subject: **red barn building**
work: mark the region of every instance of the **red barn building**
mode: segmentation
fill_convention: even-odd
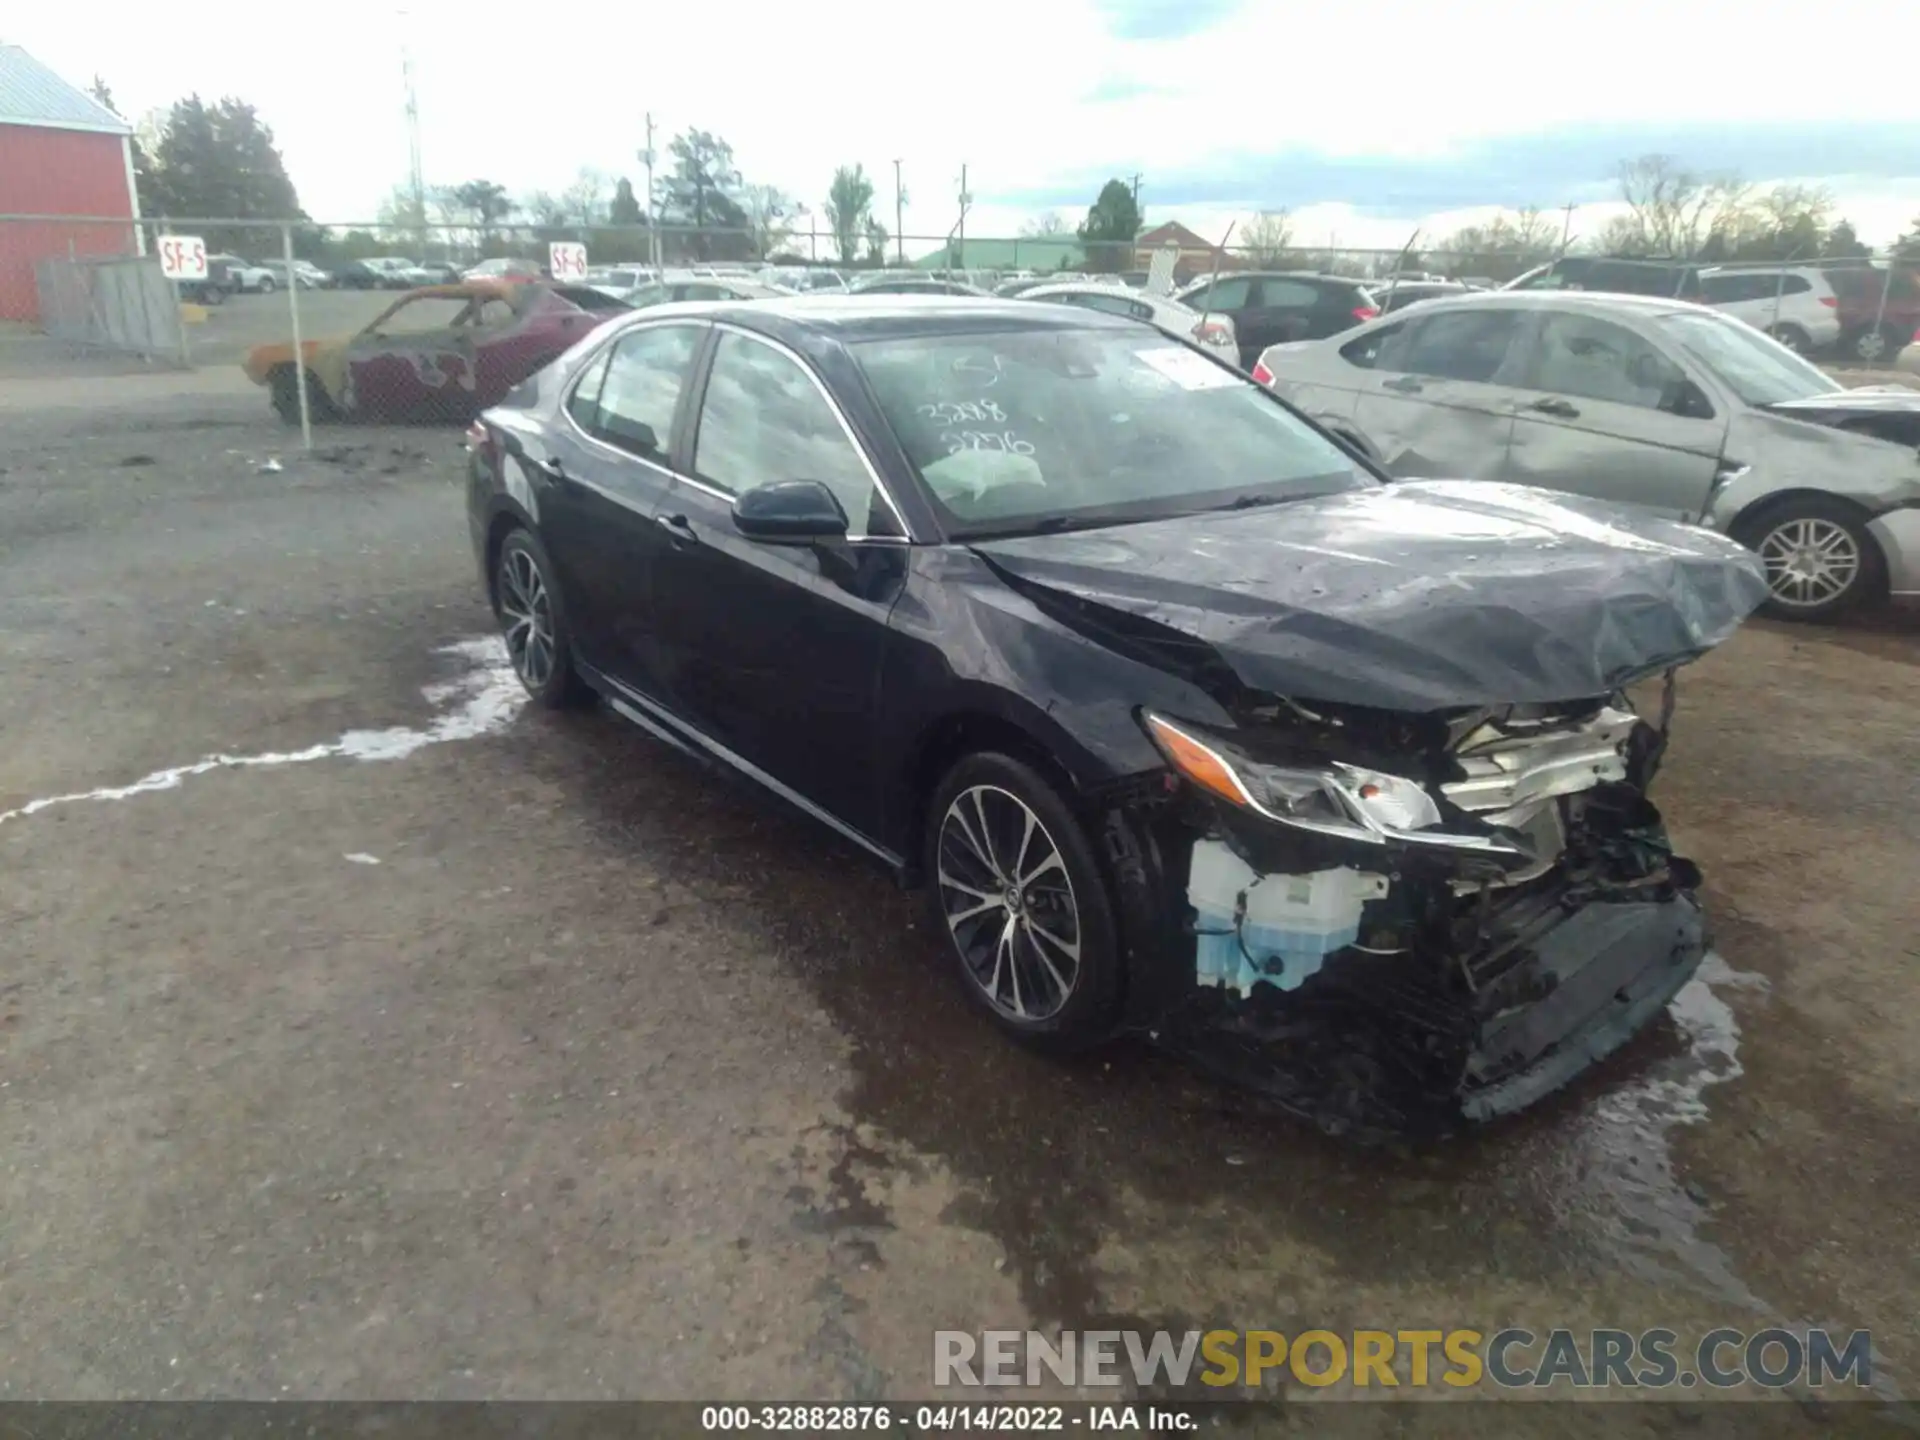
[[[135,253],[140,244],[137,227],[59,219],[12,219],[7,217],[101,217],[126,221],[139,215],[128,124],[83,91],[67,83],[18,46],[0,45],[0,319],[35,320],[38,316],[35,264],[41,259],[70,255],[122,255]]]

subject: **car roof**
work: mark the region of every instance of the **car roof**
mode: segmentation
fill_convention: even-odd
[[[1209,274],[1198,277],[1184,288],[1191,289],[1215,279],[1224,280],[1235,278],[1270,278],[1345,285],[1363,289],[1374,282],[1348,276],[1333,275],[1321,272],[1286,270],[1260,270],[1236,269],[1220,271],[1218,275]]]
[[[634,315],[656,320],[670,316],[719,319],[793,344],[812,336],[853,343],[869,339],[943,333],[1111,328],[1132,332],[1136,323],[1123,317],[1071,307],[1050,307],[1019,299],[975,296],[818,293],[780,296],[752,301],[689,301],[645,308]]]
[[[1612,292],[1556,289],[1552,290],[1527,290],[1469,291],[1456,295],[1444,295],[1424,303],[1420,314],[1430,315],[1444,308],[1460,308],[1468,306],[1494,306],[1525,309],[1633,310],[1643,313],[1666,313],[1695,311],[1707,308],[1677,298]]]

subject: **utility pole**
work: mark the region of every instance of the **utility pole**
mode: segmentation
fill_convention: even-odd
[[[418,104],[411,52],[410,36],[403,31],[401,56],[405,99],[405,110],[409,147],[409,190],[416,223],[424,230],[426,219],[426,205]],[[407,11],[400,11],[402,26],[410,27],[410,17]]]
[[[662,269],[662,253],[655,193],[654,170],[656,155],[654,144],[654,123],[650,111],[645,114],[646,145],[639,155],[646,168],[647,220],[650,241],[649,250],[651,265],[658,277]]]
[[[967,165],[963,162],[960,173],[960,210],[957,231],[957,243],[953,253],[949,257],[949,270],[960,268],[964,257],[966,215],[971,199],[967,186]]]
[[[1140,188],[1143,176],[1136,172],[1131,178],[1131,195],[1137,211],[1138,207]]]
[[[902,160],[897,158],[892,161],[895,173],[896,207],[896,219],[895,234],[897,263],[904,266],[903,229],[903,214],[904,192],[902,187],[901,172]]]
[[[1564,256],[1568,248],[1570,240],[1571,219],[1576,206],[1572,201],[1563,206],[1564,211],[1563,232],[1560,248],[1560,254]]]

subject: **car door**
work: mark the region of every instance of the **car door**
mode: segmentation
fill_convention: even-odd
[[[1513,427],[1512,398],[1507,382],[1523,352],[1528,313],[1512,306],[1416,311],[1400,322],[1368,331],[1341,348],[1340,355],[1365,373],[1353,414],[1354,425],[1384,467],[1396,477],[1498,479],[1503,468]]]
[[[660,689],[661,664],[649,607],[652,572],[666,545],[653,516],[674,482],[675,435],[684,428],[687,382],[707,326],[699,321],[673,321],[629,328],[585,367],[563,401],[544,464],[533,468],[541,536],[560,573],[560,584],[581,656],[588,664],[648,695]]]
[[[870,463],[823,387],[792,352],[747,331],[719,326],[703,386],[691,454],[691,476],[678,479],[657,516],[669,543],[653,576],[651,610],[660,631],[666,668],[665,700],[683,719],[780,784],[865,833],[876,833],[880,779],[871,766],[876,685],[889,614],[905,571],[904,533]],[[763,483],[815,479],[832,490],[850,520],[849,540],[797,545],[750,541],[731,523],[733,497]]]
[[[473,331],[470,325],[470,297],[421,294],[399,300],[349,342],[346,354],[345,408],[358,414],[395,419],[428,419],[470,411],[475,384]]]
[[[1515,378],[1514,423],[1504,478],[1634,506],[1672,518],[1695,519],[1702,513],[1719,469],[1728,424],[1679,360],[1632,327],[1592,312],[1567,310],[1544,312]]]

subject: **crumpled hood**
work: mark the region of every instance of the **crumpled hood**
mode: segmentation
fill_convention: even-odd
[[[1246,686],[1284,696],[1410,711],[1489,704],[1561,701],[1600,695],[1699,655],[1724,640],[1767,596],[1762,567],[1745,548],[1713,532],[1576,497],[1513,485],[1418,479],[1260,508],[1079,532],[976,542],[972,549],[1014,581],[1136,616],[1210,643]]]

